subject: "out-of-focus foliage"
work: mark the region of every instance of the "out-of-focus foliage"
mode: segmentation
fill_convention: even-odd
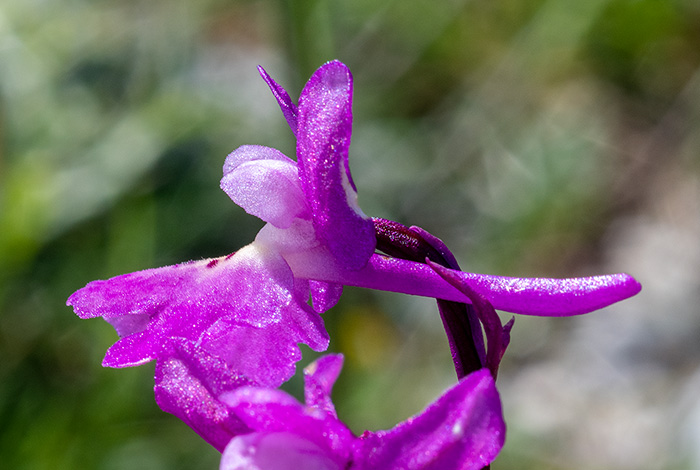
[[[591,272],[629,270],[646,286],[639,302],[576,320],[517,319],[500,379],[510,433],[505,450],[492,468],[700,468],[700,404],[690,391],[700,376],[698,365],[700,238],[700,4],[693,0],[536,0],[530,1],[404,0],[72,1],[3,0],[0,9],[0,467],[16,469],[217,469],[218,455],[177,420],[159,411],[152,398],[152,366],[117,371],[99,367],[102,355],[116,336],[102,321],[79,321],[63,303],[69,294],[92,279],[234,251],[252,240],[261,223],[237,208],[217,186],[225,154],[241,144],[263,144],[293,154],[293,138],[254,66],[261,64],[296,97],[308,75],[324,61],[338,57],[355,73],[355,120],[351,164],[364,212],[422,226],[446,241],[467,270],[518,275],[583,275]],[[341,305],[324,316],[335,348],[349,358],[336,392],[339,413],[356,429],[388,427],[417,411],[454,380],[438,315],[432,301],[347,288]],[[550,397],[551,409],[535,406]]]

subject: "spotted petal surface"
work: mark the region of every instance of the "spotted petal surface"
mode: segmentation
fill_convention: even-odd
[[[72,295],[67,301],[82,318],[102,316],[115,327],[122,338],[108,350],[102,365],[113,367],[123,367],[139,365],[155,359],[165,351],[164,345],[172,337],[186,338],[223,360],[232,368],[261,384],[278,385],[294,374],[294,364],[301,356],[297,343],[304,342],[317,351],[325,349],[329,340],[320,317],[296,297],[292,272],[279,254],[259,246],[249,245],[235,254],[225,257],[147,270],[120,276],[104,281],[94,281]]]

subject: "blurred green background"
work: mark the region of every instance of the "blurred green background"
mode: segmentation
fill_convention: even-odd
[[[65,304],[65,298],[91,280],[147,268],[229,253],[250,242],[262,224],[233,204],[217,186],[226,154],[241,144],[262,144],[293,154],[293,138],[255,66],[260,64],[296,98],[309,74],[328,59],[343,60],[355,74],[354,130],[350,164],[365,213],[423,227],[448,243],[466,270],[506,275],[563,277],[627,270],[643,282],[644,290],[637,299],[576,319],[517,318],[499,381],[509,429],[508,441],[493,469],[700,469],[700,37],[700,4],[695,0],[436,0],[171,0],[55,0],[4,0],[0,5],[0,469],[218,469],[219,454],[175,418],[159,411],[152,398],[153,364],[123,371],[100,368],[101,357],[117,335],[102,320],[80,321]],[[346,366],[334,394],[340,414],[355,430],[388,428],[419,410],[456,380],[434,301],[347,288],[340,304],[325,315],[334,350],[346,353]],[[301,383],[294,379],[287,388],[298,395]]]

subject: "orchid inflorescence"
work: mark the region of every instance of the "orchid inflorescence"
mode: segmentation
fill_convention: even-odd
[[[259,68],[296,138],[297,162],[270,147],[242,145],[225,159],[221,187],[237,205],[266,222],[252,243],[226,256],[151,269],[92,282],[69,297],[68,302],[80,318],[102,317],[114,327],[121,338],[108,349],[102,365],[115,368],[140,365],[155,360],[155,400],[161,408],[179,418],[223,454],[220,469],[482,469],[495,459],[504,444],[505,426],[495,380],[500,362],[509,341],[512,320],[503,326],[495,309],[526,315],[567,316],[590,312],[637,294],[641,286],[627,274],[568,279],[509,278],[463,272],[443,242],[422,229],[364,215],[357,203],[357,192],[348,167],[352,120],[353,77],[346,65],[334,60],[317,69],[305,86],[297,104],[263,69]],[[321,315],[337,303],[344,284],[436,298],[459,381],[422,412],[389,430],[354,435],[337,415],[330,395],[343,363],[342,355],[324,355],[305,369],[305,404],[277,388],[293,375],[301,354],[298,344],[302,342],[315,351],[324,351],[330,343]]]

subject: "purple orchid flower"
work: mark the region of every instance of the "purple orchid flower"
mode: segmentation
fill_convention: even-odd
[[[505,432],[499,396],[491,373],[485,369],[471,373],[447,391],[421,413],[387,431],[366,432],[356,437],[338,417],[330,396],[332,387],[342,368],[342,355],[328,355],[320,358],[305,369],[305,404],[301,404],[284,392],[258,385],[242,378],[224,383],[217,379],[220,361],[205,354],[193,355],[188,346],[172,344],[175,354],[157,363],[156,399],[162,408],[175,414],[193,427],[199,434],[223,453],[220,470],[278,470],[315,469],[324,470],[397,469],[481,469],[496,457],[503,445]]]
[[[267,222],[251,244],[228,256],[137,272],[91,283],[74,293],[67,301],[81,318],[104,317],[122,337],[105,353],[104,366],[125,367],[156,360],[155,395],[160,408],[179,417],[223,454],[221,469],[314,468],[322,469],[429,468],[484,468],[497,456],[505,437],[500,401],[494,383],[502,357],[509,342],[512,321],[503,326],[494,308],[529,315],[562,316],[586,313],[634,295],[641,289],[637,281],[625,274],[563,280],[508,278],[463,272],[446,246],[426,231],[387,220],[369,218],[360,210],[348,163],[352,121],[352,76],[345,65],[333,60],[316,71],[303,90],[296,106],[285,90],[260,69],[297,140],[297,162],[268,147],[241,146],[226,158],[220,187],[247,212]],[[339,356],[324,357],[306,370],[306,402],[305,406],[275,388],[291,376],[301,355],[297,343],[305,343],[318,352],[327,348],[329,340],[320,315],[336,303],[345,284],[436,298],[448,337],[459,381],[423,412],[390,430],[353,435],[337,416],[329,394],[343,362]]]
[[[291,376],[300,357],[298,343],[305,343],[318,352],[326,348],[329,340],[320,315],[338,301],[343,284],[438,298],[449,333],[458,322],[463,332],[449,337],[456,357],[467,353],[457,350],[467,337],[476,345],[471,364],[457,369],[460,378],[486,365],[494,374],[507,341],[508,326],[475,316],[473,301],[513,313],[549,316],[575,315],[593,311],[636,294],[641,287],[631,276],[620,274],[572,279],[538,279],[510,278],[461,272],[454,258],[438,239],[416,227],[407,228],[393,222],[369,218],[358,208],[357,192],[347,164],[352,124],[352,77],[346,65],[334,60],[317,69],[304,88],[296,106],[285,90],[260,69],[297,139],[297,162],[271,148],[246,145],[227,156],[221,187],[235,203],[267,223],[251,244],[228,256],[142,271],[93,282],[71,295],[67,302],[81,318],[102,317],[113,325],[121,338],[107,352],[102,365],[113,367],[133,366],[172,355],[171,342],[185,342],[223,362],[231,380],[241,375],[263,386],[276,387]],[[479,323],[486,325],[487,339],[494,347],[489,357],[483,348]],[[467,316],[459,314],[449,302],[465,306]],[[377,248],[392,256],[376,254]]]

